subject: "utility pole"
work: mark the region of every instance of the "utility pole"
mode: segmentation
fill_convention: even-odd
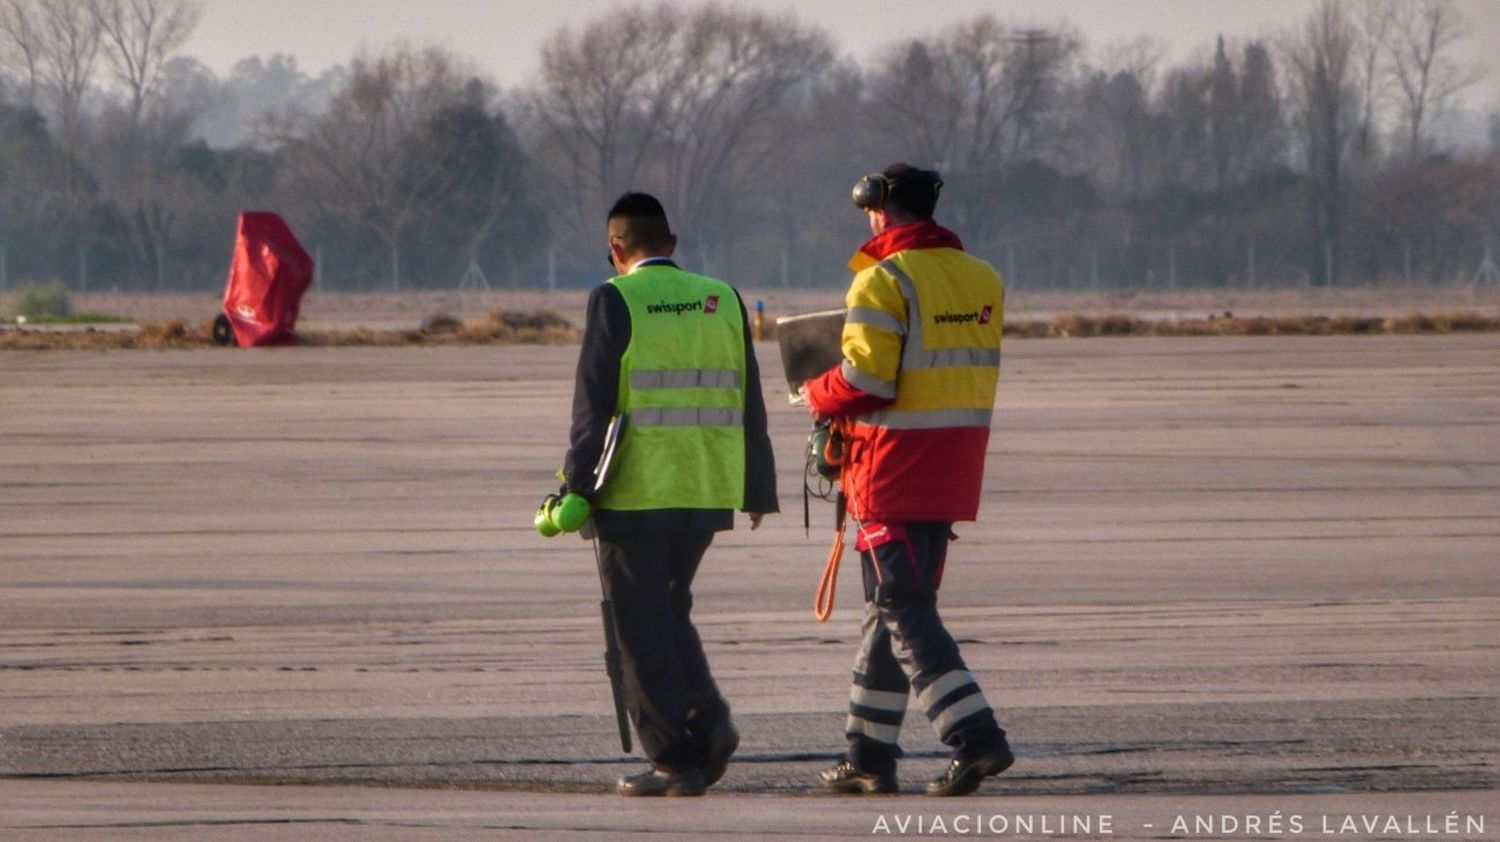
[[[1484,258],[1475,273],[1471,284],[1493,284],[1500,280],[1500,268],[1496,264],[1493,258],[1490,240],[1485,238]]]
[[[1019,29],[1009,42],[1024,46],[1025,52],[1024,70],[1025,80],[1029,82],[1030,90],[1020,95],[1024,104],[1018,116],[1024,131],[1029,130],[1033,115],[1040,110],[1046,81],[1044,70],[1050,57],[1041,52],[1044,48],[1050,49],[1060,42],[1060,38],[1043,29]]]
[[[491,291],[486,275],[480,266],[476,256],[472,256],[467,269],[458,286],[458,291],[477,290]]]
[[[0,292],[5,292],[8,288],[8,266],[7,262],[8,254],[8,246],[0,244]]]

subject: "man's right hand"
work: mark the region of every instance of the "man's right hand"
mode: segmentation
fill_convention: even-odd
[[[798,388],[798,396],[802,405],[806,407],[814,422],[820,422],[824,420],[824,416],[814,409],[809,399],[807,386],[804,384]]]

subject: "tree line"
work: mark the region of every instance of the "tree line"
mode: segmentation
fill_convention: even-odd
[[[1273,38],[1204,44],[1200,57],[1169,64],[1164,45],[1150,38],[1091,48],[1075,30],[1022,28],[990,15],[896,40],[868,56],[850,57],[824,31],[797,18],[727,5],[618,7],[540,44],[540,72],[524,86],[501,91],[464,55],[399,41],[311,78],[284,55],[244,59],[223,79],[180,49],[200,17],[192,0],[0,0],[0,281],[63,279],[72,289],[213,290],[221,285],[236,213],[248,208],[280,211],[319,260],[323,288],[386,289],[590,284],[600,279],[601,216],[615,194],[638,188],[662,195],[682,238],[685,263],[749,287],[838,285],[865,226],[846,195],[858,175],[898,159],[941,169],[947,182],[938,215],[1015,284],[1059,289],[1474,280],[1488,239],[1500,250],[1500,114],[1490,113],[1488,138],[1457,144],[1436,128],[1479,73],[1454,55],[1468,29],[1451,0],[1327,0]]]

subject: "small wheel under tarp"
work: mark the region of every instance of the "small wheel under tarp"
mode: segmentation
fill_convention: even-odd
[[[232,325],[227,315],[220,313],[212,324],[212,339],[216,344],[224,346],[235,344],[235,336]]]

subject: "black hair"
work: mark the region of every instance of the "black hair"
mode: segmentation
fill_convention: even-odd
[[[641,192],[626,192],[615,201],[607,216],[607,220],[623,219],[627,222],[624,236],[629,246],[638,245],[653,248],[666,246],[672,235],[666,213],[660,201],[652,195]]]
[[[905,163],[899,162],[890,165],[881,172],[888,184],[886,205],[920,220],[932,221],[942,182],[940,176],[934,171],[922,170]]]

